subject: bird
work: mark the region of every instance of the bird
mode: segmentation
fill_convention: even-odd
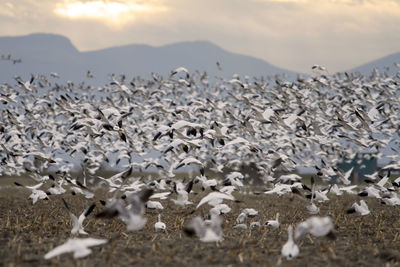
[[[362,216],[368,215],[370,212],[369,208],[368,208],[367,204],[364,200],[360,200],[360,204],[356,203],[357,202],[353,203],[353,204],[351,208],[347,210],[347,212],[348,214],[356,212],[360,214]]]
[[[334,225],[331,218],[328,216],[322,217],[312,216],[306,220],[296,225],[294,237],[294,240],[297,241],[301,239],[306,233],[309,233],[314,236],[318,237],[325,236],[331,233],[333,233]]]
[[[162,204],[158,201],[150,201],[150,200],[146,202],[146,207],[149,209],[158,209],[163,210],[164,208]]]
[[[288,227],[288,239],[286,243],[283,246],[281,250],[281,255],[285,257],[286,257],[286,259],[290,260],[296,257],[299,253],[299,248],[293,239],[293,228],[290,224]]]
[[[261,226],[260,222],[259,221],[255,221],[250,223],[250,228],[252,229],[256,228],[260,228]]]
[[[161,214],[158,214],[158,221],[155,223],[154,227],[156,232],[161,231],[165,231],[166,229],[166,225],[165,223],[161,221]]]
[[[196,207],[196,209],[197,209],[204,204],[207,203],[212,206],[217,206],[215,205],[221,204],[224,199],[231,200],[235,200],[234,196],[225,193],[217,192],[211,192],[202,198]]]
[[[177,68],[171,72],[170,77],[171,77],[177,74],[178,73],[182,72],[186,74],[187,76],[189,75],[189,71],[184,67],[179,67]]]
[[[31,92],[33,91],[31,85],[33,85],[33,82],[35,78],[32,74],[31,77],[31,79],[25,82],[24,82],[19,78],[16,79],[21,88],[26,92]]]
[[[198,216],[194,218],[185,226],[184,231],[187,235],[192,236],[196,235],[202,242],[217,242],[222,240],[222,230],[221,225],[222,221],[218,215],[213,215],[212,213],[211,217],[210,224],[206,225],[205,221],[200,217]]]
[[[314,200],[316,196],[315,186],[315,182],[313,177],[311,177],[312,188],[311,193],[310,204],[306,206],[306,207],[310,214],[315,214],[319,213],[320,208],[315,205]]]
[[[344,183],[342,184],[348,185],[352,182],[348,179],[350,178],[353,171],[354,167],[353,167],[348,170],[348,171],[343,174],[341,172],[337,172],[339,173],[339,180]]]
[[[268,227],[270,227],[274,229],[278,229],[280,225],[279,220],[279,216],[280,216],[279,212],[277,213],[276,214],[275,220],[270,220],[266,221],[264,225]]]
[[[236,219],[236,221],[238,224],[242,224],[246,222],[247,220],[248,215],[244,212],[241,212]]]
[[[33,186],[25,186],[17,182],[14,182],[14,184],[18,186],[27,188],[27,189],[31,190],[31,195],[29,195],[28,199],[32,199],[32,203],[33,205],[40,199],[47,200],[49,199],[48,196],[45,191],[38,189],[39,188],[43,185],[43,182],[35,185]]]
[[[96,246],[107,243],[109,241],[105,239],[85,238],[71,238],[73,239],[68,239],[67,242],[61,245],[56,247],[44,255],[44,257],[46,260],[65,253],[73,253],[73,257],[77,259],[77,258],[81,258],[85,257],[90,254],[91,254],[92,250],[88,247]]]
[[[257,215],[258,215],[258,211],[254,210],[256,209],[250,208],[246,208],[241,211],[246,214],[249,217],[253,217]]]
[[[114,199],[106,205],[106,209],[96,215],[97,218],[112,218],[118,216],[127,226],[127,231],[136,231],[141,229],[146,225],[147,219],[143,217],[145,210],[145,204],[153,193],[153,189],[143,189],[143,190],[129,194],[127,197],[129,204],[127,207],[121,199]]]
[[[221,203],[222,204],[218,204],[214,206],[214,207],[209,210],[209,213],[212,214],[219,215],[228,213],[232,210],[231,209],[227,204]]]
[[[86,74],[86,77],[88,78],[92,78],[95,76],[93,74],[89,69]]]
[[[69,206],[63,197],[62,200],[71,218],[72,222],[72,227],[71,234],[74,235],[82,234],[87,235],[88,233],[84,231],[83,222],[91,213],[94,209],[96,205],[95,204],[95,203],[92,204],[80,214],[79,218],[76,217],[71,211]]]
[[[311,70],[326,71],[326,67],[320,65],[314,64],[311,68],[313,69]]]
[[[50,75],[51,77],[56,78],[60,78],[59,74],[55,72],[51,72]]]
[[[174,190],[177,194],[178,195],[177,199],[171,199],[176,205],[183,206],[193,204],[192,202],[188,200],[189,198],[189,194],[192,189],[194,181],[192,179],[186,186],[182,185],[184,184],[180,182],[176,183],[174,183]]]

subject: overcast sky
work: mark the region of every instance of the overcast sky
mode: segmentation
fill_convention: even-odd
[[[260,58],[280,67],[295,71],[308,72],[313,64],[325,65],[331,72],[343,71],[392,53],[400,52],[400,0],[174,0],[88,0],[84,1],[68,0],[0,0],[0,36],[13,36],[40,32],[61,34],[67,36],[80,51],[94,50],[119,45],[138,43],[157,46],[181,41],[196,40],[208,40],[227,50]]]

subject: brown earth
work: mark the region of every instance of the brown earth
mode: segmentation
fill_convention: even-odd
[[[330,201],[318,204],[320,208],[320,216],[331,216],[335,224],[336,239],[318,238],[308,236],[299,242],[300,252],[296,258],[290,261],[281,257],[280,251],[287,238],[287,228],[289,224],[296,224],[310,217],[305,208],[308,201],[297,196],[287,195],[280,197],[273,195],[236,195],[240,203],[226,202],[233,210],[224,217],[224,241],[217,243],[202,243],[198,239],[185,236],[182,230],[185,224],[196,215],[206,215],[209,208],[206,204],[198,210],[194,210],[194,205],[183,208],[176,205],[169,200],[160,201],[165,208],[162,212],[162,220],[167,224],[167,231],[163,233],[155,233],[153,228],[157,218],[158,211],[149,211],[145,214],[148,219],[145,229],[135,232],[127,232],[125,225],[117,219],[95,219],[94,214],[103,209],[98,199],[104,199],[104,195],[97,191],[95,199],[89,200],[80,195],[63,194],[74,213],[80,213],[96,200],[97,207],[87,219],[85,229],[91,237],[108,239],[109,243],[92,248],[93,253],[84,259],[73,260],[72,254],[66,254],[47,260],[42,257],[53,248],[65,242],[70,236],[71,224],[69,216],[59,196],[50,196],[50,201],[40,200],[34,205],[27,198],[31,192],[25,189],[8,186],[0,189],[0,258],[3,266],[42,266],[49,265],[72,266],[128,266],[137,265],[160,266],[201,266],[214,265],[277,266],[400,266],[400,207],[392,207],[381,204],[379,199],[365,198],[371,211],[369,215],[346,214],[346,210],[360,197],[352,195],[337,196],[329,195]],[[280,212],[281,227],[277,230],[269,229],[265,227],[245,230],[231,229],[240,211],[244,207],[254,208],[259,211],[259,217],[249,218],[248,223],[258,220],[262,223],[270,219],[274,219],[276,213]],[[205,193],[190,196],[191,201],[197,203]]]

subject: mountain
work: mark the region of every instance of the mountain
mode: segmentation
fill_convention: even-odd
[[[400,53],[396,53],[381,58],[365,64],[357,67],[349,71],[354,72],[359,72],[366,76],[370,75],[374,69],[378,69],[380,73],[381,72],[385,72],[392,75],[400,71],[400,66],[398,67],[394,64],[400,64]]]
[[[83,81],[95,85],[106,85],[108,75],[112,73],[118,74],[126,74],[128,78],[138,76],[149,77],[152,72],[163,75],[167,75],[174,69],[181,66],[186,67],[190,72],[199,71],[206,71],[210,77],[221,76],[228,78],[235,74],[254,76],[271,76],[277,74],[284,74],[287,78],[292,79],[296,77],[296,73],[276,67],[262,60],[252,57],[229,52],[207,41],[182,42],[158,47],[146,45],[129,45],[109,48],[95,51],[81,52],[76,49],[69,39],[60,35],[48,34],[33,34],[25,36],[9,37],[0,37],[0,55],[6,57],[10,54],[12,59],[22,59],[21,63],[13,64],[12,60],[0,60],[0,83],[9,82],[13,83],[16,75],[20,76],[25,80],[29,79],[31,74],[45,74],[48,78],[51,72],[57,72],[60,76],[60,82],[69,80],[78,83]],[[93,73],[94,79],[85,78],[88,69]],[[216,62],[220,63],[222,70],[218,70]]]

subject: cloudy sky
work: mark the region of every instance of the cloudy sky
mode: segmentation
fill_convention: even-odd
[[[330,71],[342,71],[392,53],[400,52],[400,0],[102,0],[0,0],[0,36],[13,36],[39,32],[63,34],[68,37],[79,50],[84,51],[135,43],[148,44],[156,46],[182,41],[195,40],[208,40],[230,51],[258,57],[280,67],[296,71],[307,72],[313,64],[325,65]]]

